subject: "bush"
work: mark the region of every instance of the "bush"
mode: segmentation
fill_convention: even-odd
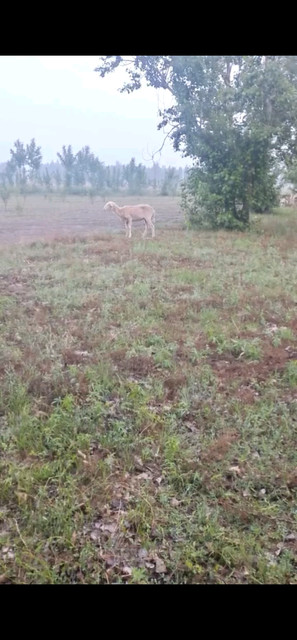
[[[225,211],[225,201],[224,197],[211,192],[207,183],[201,181],[198,174],[195,170],[191,170],[187,181],[182,184],[182,207],[185,214],[188,227],[193,228],[215,229],[224,228],[230,230],[244,230],[249,224],[248,218],[242,208],[241,203],[233,210]]]

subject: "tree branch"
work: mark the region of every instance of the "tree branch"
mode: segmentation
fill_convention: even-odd
[[[162,151],[162,150],[168,137],[171,135],[172,131],[178,127],[178,124],[175,124],[165,136],[162,143],[161,147],[152,154],[148,154],[150,155],[150,159],[154,162],[154,159],[157,154],[160,153],[160,156]]]

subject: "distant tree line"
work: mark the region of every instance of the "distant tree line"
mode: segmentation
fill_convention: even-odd
[[[58,161],[42,165],[42,156],[41,149],[32,138],[30,144],[24,145],[18,138],[10,151],[10,159],[0,167],[0,194],[6,206],[10,193],[14,192],[25,196],[29,193],[42,192],[47,195],[55,192],[59,192],[93,196],[98,195],[106,196],[110,193],[125,192],[132,195],[139,195],[150,192],[160,195],[175,195],[180,192],[181,184],[187,170],[170,167],[161,167],[155,162],[151,168],[137,163],[133,157],[127,165],[118,162],[114,165],[106,165],[91,151],[89,146],[85,146],[75,154],[71,145],[63,146],[61,152],[57,152]]]

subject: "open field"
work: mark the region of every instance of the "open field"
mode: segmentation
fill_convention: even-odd
[[[67,196],[63,200],[61,196],[52,195],[50,199],[43,196],[33,195],[25,198],[13,196],[8,202],[7,211],[0,204],[0,244],[7,244],[32,241],[36,239],[52,239],[73,235],[85,236],[96,233],[114,232],[124,235],[124,226],[116,215],[103,210],[105,201],[112,199],[120,206],[127,204],[136,204],[143,202],[151,205],[156,209],[158,228],[167,226],[174,227],[182,225],[183,219],[178,198],[169,197],[137,196],[116,196],[103,198],[98,196],[91,201],[90,197]],[[134,223],[132,231],[133,235],[140,236],[144,228],[144,223]]]
[[[141,241],[139,228],[130,242],[110,231],[122,228],[117,220],[107,229],[101,212],[99,229],[94,205],[85,204],[88,222],[76,212],[77,229],[73,227],[73,215],[64,211],[62,227],[57,212],[45,218],[44,224],[55,228],[52,235],[39,219],[37,210],[1,214],[3,236],[8,243],[8,222],[22,221],[22,230],[10,231],[10,242],[46,235],[61,237],[55,241],[24,243],[0,247],[0,583],[297,583],[297,523],[296,500],[297,476],[297,240],[297,215],[286,209],[276,215],[260,216],[250,233],[190,232],[177,228],[177,203],[172,221],[168,205],[161,221],[176,229],[156,224],[156,240]]]

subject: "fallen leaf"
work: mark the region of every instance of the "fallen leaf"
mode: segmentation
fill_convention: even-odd
[[[230,468],[229,466],[229,471],[236,473],[239,475],[241,474],[241,470],[240,467],[236,466],[231,466]]]
[[[22,491],[15,491],[15,493],[20,503],[21,502],[26,502],[28,497],[28,494]]]
[[[286,536],[285,535],[285,540],[288,541],[293,541],[297,539],[297,535],[295,533],[291,533]]]
[[[155,569],[156,573],[166,573],[167,571],[166,565],[165,564],[162,559],[161,559],[157,556],[155,556]]]
[[[111,508],[114,510],[121,510],[125,505],[122,499],[121,498],[119,499],[113,499],[111,502]]]
[[[282,551],[285,546],[283,542],[277,544],[277,550],[275,552],[275,556],[277,556],[278,557]]]
[[[5,583],[8,579],[6,575],[7,574],[1,574],[0,577],[0,584]]]
[[[144,472],[137,475],[137,479],[150,480],[152,478],[151,474]]]
[[[78,350],[74,351],[74,354],[78,356],[86,356],[84,357],[90,356],[90,353],[87,351],[83,351]]]
[[[172,498],[171,503],[172,506],[178,506],[180,503],[180,501],[175,498]]]
[[[100,527],[100,528],[102,531],[106,531],[112,534],[115,533],[116,529],[117,529],[117,525],[115,523],[112,523],[108,524],[102,524]]]
[[[86,460],[87,457],[86,454],[85,455],[82,451],[78,450],[77,449],[77,454],[85,460]]]
[[[117,563],[116,558],[115,558],[112,556],[107,556],[105,559],[106,565],[109,567],[114,567]]]
[[[15,554],[12,551],[12,550],[7,547],[4,547],[2,551],[3,552],[4,560],[9,559],[13,560],[15,558]]]
[[[159,477],[155,479],[155,482],[159,485],[160,485],[163,479],[162,475],[161,477],[160,475]]]
[[[93,541],[97,541],[99,536],[99,532],[96,530],[95,530],[90,533],[90,537]]]
[[[277,562],[275,558],[273,553],[269,552],[264,552],[264,554],[268,561],[268,563],[270,566],[274,566],[278,563]]]
[[[185,421],[184,426],[192,432],[197,432],[198,430],[198,429],[194,424],[189,422],[186,422]]]
[[[268,323],[266,329],[266,333],[273,333],[277,331],[278,331],[278,329],[277,325]]]
[[[144,465],[143,466],[143,462],[140,457],[136,456],[134,456],[134,458],[135,464],[137,469],[138,466],[141,470],[142,469]]]
[[[126,576],[131,576],[132,574],[132,569],[128,566],[124,566],[123,569],[123,575]]]

